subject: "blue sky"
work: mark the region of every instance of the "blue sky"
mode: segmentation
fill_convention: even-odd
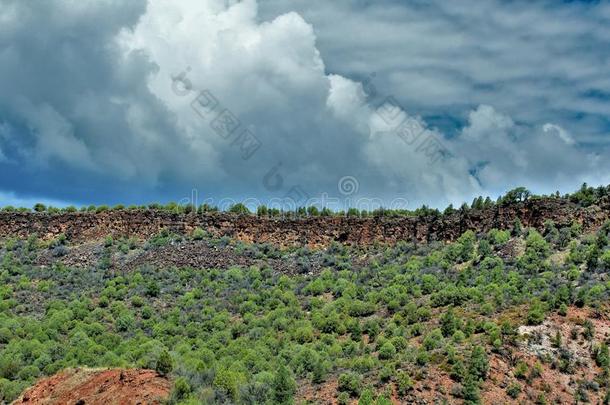
[[[199,202],[255,198],[261,200],[289,195],[364,198],[407,201],[411,209],[422,203],[440,207],[482,195],[496,195],[520,184],[540,193],[572,191],[582,183],[610,184],[608,145],[610,126],[610,2],[434,0],[430,1],[214,0],[50,1],[34,2],[0,0],[0,205],[31,205],[35,200],[59,204],[124,204],[184,200],[196,189]],[[341,180],[354,180],[357,189],[341,190]]]

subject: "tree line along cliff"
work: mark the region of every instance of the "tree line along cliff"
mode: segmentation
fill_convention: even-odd
[[[317,247],[326,246],[333,242],[360,244],[410,242],[453,241],[466,231],[486,232],[493,228],[512,229],[518,218],[523,227],[543,228],[545,221],[551,220],[559,227],[570,226],[576,223],[582,226],[583,232],[594,231],[610,218],[610,199],[604,197],[592,205],[584,207],[565,198],[540,198],[481,209],[458,210],[449,214],[413,216],[375,216],[361,217],[339,216],[314,216],[280,218],[220,212],[212,213],[176,213],[152,209],[128,210],[110,210],[102,212],[71,212],[67,213],[27,212],[0,212],[0,238],[13,237],[25,238],[34,234],[43,239],[51,239],[63,234],[72,241],[96,240],[106,236],[148,238],[166,229],[174,233],[188,234],[199,227],[215,237],[229,237],[246,242],[269,243],[279,246],[304,246]]]

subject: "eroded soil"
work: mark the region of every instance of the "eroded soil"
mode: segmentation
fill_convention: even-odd
[[[121,369],[101,370],[77,368],[66,370],[53,376],[39,380],[33,387],[25,391],[20,398],[13,402],[13,405],[23,404],[34,405],[133,405],[137,404],[146,405],[160,404],[170,396],[171,384],[169,380],[159,375],[154,370],[127,370]]]

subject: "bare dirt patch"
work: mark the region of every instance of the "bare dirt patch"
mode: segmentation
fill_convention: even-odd
[[[171,384],[168,379],[160,376],[154,370],[125,370],[117,369],[107,370],[85,369],[78,368],[66,370],[51,377],[42,379],[15,401],[13,405],[23,404],[36,405],[128,405],[135,404],[147,405],[160,404],[170,396]]]

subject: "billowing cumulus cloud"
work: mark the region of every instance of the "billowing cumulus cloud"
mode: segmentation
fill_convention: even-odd
[[[49,199],[79,202],[139,202],[183,198],[198,188],[201,198],[281,197],[299,190],[302,196],[339,195],[337,180],[350,175],[359,180],[358,197],[407,198],[412,206],[423,202],[438,206],[488,193],[494,195],[510,187],[525,185],[539,192],[568,191],[583,181],[609,182],[606,136],[609,127],[610,87],[607,77],[608,57],[610,13],[606,4],[527,5],[490,2],[482,9],[469,0],[423,4],[384,0],[367,6],[360,2],[180,0],[116,1],[66,1],[28,2],[0,0],[0,192],[14,200]]]

